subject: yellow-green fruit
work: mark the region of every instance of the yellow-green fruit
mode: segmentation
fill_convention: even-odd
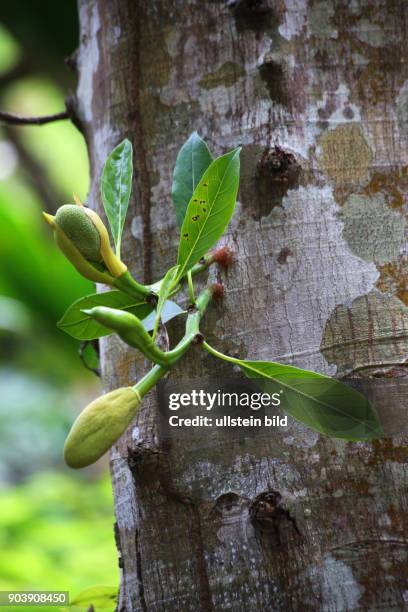
[[[111,447],[122,434],[136,413],[138,408],[142,401],[139,393],[131,387],[122,387],[96,399],[84,409],[75,422],[66,440],[64,448],[64,460],[71,468],[82,468],[95,462]]]
[[[98,230],[83,206],[67,204],[60,207],[57,212],[55,218],[55,223],[59,226],[80,252],[88,261],[97,262],[102,262],[101,247],[101,238]]]

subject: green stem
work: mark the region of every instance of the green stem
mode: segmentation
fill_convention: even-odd
[[[190,312],[187,318],[185,335],[175,348],[164,355],[170,357],[169,362],[165,365],[155,365],[139,382],[135,384],[133,388],[137,390],[142,397],[155,385],[184,354],[189,348],[199,332],[199,323],[212,297],[212,290],[208,287],[198,296],[194,310]]]
[[[208,254],[203,257],[201,262],[194,265],[189,272],[191,272],[192,277],[204,271],[211,265],[215,262],[213,254]],[[179,292],[182,286],[186,279],[187,275],[177,281],[174,288],[169,295],[169,298]],[[163,278],[149,286],[150,291],[157,294],[160,290],[160,285],[164,279],[164,276]]]
[[[241,364],[241,360],[238,359],[230,356],[228,356],[218,351],[214,348],[209,345],[205,340],[203,343],[203,348],[205,348],[205,350],[211,354],[216,357],[235,364]]]
[[[127,272],[123,275],[115,280],[114,285],[119,289],[133,297],[147,299],[147,301],[152,301],[157,300],[157,295],[160,290],[160,286],[164,278],[148,286],[141,285]],[[213,264],[216,263],[215,254],[210,253],[203,256],[199,263],[195,264],[184,276],[178,279],[173,290],[170,293],[168,298],[178,293],[187,277],[190,299],[194,304],[194,290],[192,282],[192,277],[204,271]]]
[[[121,233],[119,233],[119,236],[116,244],[115,253],[118,259],[120,259],[121,255]]]
[[[209,266],[213,264],[214,262],[211,255],[205,255],[202,262],[196,264],[192,267],[190,271],[193,277],[194,276],[206,270]]]
[[[212,287],[208,287],[202,291],[198,297],[195,304],[196,311],[198,311],[200,318],[202,317],[209,303],[213,296],[213,289]]]
[[[212,288],[207,288],[198,296],[193,310],[189,314],[187,318],[185,330],[185,335],[175,348],[167,353],[165,353],[168,360],[168,364],[171,366],[178,361],[181,357],[188,349],[199,333],[199,325],[202,317],[212,297]]]
[[[191,272],[191,276],[194,276],[204,271],[215,262],[213,253],[211,253],[203,256],[202,260],[191,268],[187,274],[187,277]],[[179,280],[183,281],[186,277],[186,276],[184,276]]]
[[[128,270],[125,273],[118,277],[114,279],[114,283],[115,287],[134,298],[139,299],[144,301],[148,301],[148,298],[154,295],[149,287],[143,285],[137,282],[132,276]]]
[[[192,278],[192,272],[190,269],[189,272],[187,274],[188,285],[190,301],[192,305],[193,304],[195,303],[195,299],[193,283]]]
[[[158,381],[168,372],[169,368],[159,365],[155,365],[144,377],[132,387],[139,392],[142,398],[147,394],[150,389],[155,386]]]
[[[160,315],[158,318],[156,315],[156,317],[153,330],[152,331],[152,338],[153,342],[155,342],[159,326],[160,322]]]

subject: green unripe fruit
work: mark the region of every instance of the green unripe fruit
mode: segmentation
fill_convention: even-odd
[[[124,387],[115,390],[94,400],[84,409],[75,422],[66,440],[64,448],[64,460],[72,468],[80,468],[90,465],[104,455],[123,433],[135,415],[142,401],[139,392],[131,387]]]
[[[94,224],[91,218],[87,213],[84,207],[76,205],[67,204],[60,207],[57,212],[55,218],[55,222],[58,226],[72,242],[80,252],[88,261],[95,262],[102,262],[101,247],[101,238],[98,230]]]
[[[148,357],[151,361],[165,366],[168,362],[168,354],[160,350],[144,327],[142,322],[133,314],[122,310],[102,306],[89,309],[84,309],[83,312],[89,315],[102,325],[117,333],[124,342],[138,349]]]

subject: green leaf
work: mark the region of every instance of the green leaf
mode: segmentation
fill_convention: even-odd
[[[120,258],[121,238],[129,202],[132,186],[133,163],[132,160],[132,145],[130,141],[125,139],[111,152],[106,161],[103,171],[101,181],[101,192],[103,205],[110,225],[112,234],[116,249],[116,255]]]
[[[72,304],[67,310],[57,325],[62,330],[77,339],[82,340],[91,340],[96,339],[111,333],[112,332],[81,311],[84,309],[90,309],[96,306],[107,306],[123,310],[127,310],[142,320],[152,311],[152,306],[145,302],[139,302],[129,296],[121,291],[114,290],[101,293],[92,294],[81,298]]]
[[[317,432],[333,437],[349,440],[368,440],[381,437],[383,432],[376,410],[364,396],[351,387],[336,379],[309,371],[286,365],[271,362],[234,360],[244,373],[266,392],[271,394],[283,391],[281,395],[281,407],[293,417]]]
[[[80,349],[80,354],[81,360],[84,366],[91,371],[95,373],[99,372],[100,366],[100,361],[96,346],[95,347],[93,341],[88,341],[84,341]]]
[[[190,200],[182,226],[179,247],[177,263],[180,267],[178,277],[182,278],[218,240],[224,232],[232,216],[235,206],[239,180],[239,159],[240,147],[214,160],[204,173]]]
[[[175,209],[178,227],[181,228],[190,199],[202,176],[213,160],[212,156],[204,140],[199,136],[197,132],[193,132],[180,150],[177,157],[173,175],[172,196]]]
[[[153,330],[153,340],[155,339],[157,331],[161,318],[162,311],[166,301],[170,294],[174,286],[174,282],[177,276],[179,266],[174,266],[168,270],[165,276],[161,285],[160,290],[158,297],[158,301],[156,309],[156,316],[154,325]]]
[[[95,586],[84,590],[71,601],[69,607],[64,609],[77,612],[84,610],[87,611],[92,606],[96,612],[100,610],[108,610],[113,611],[116,605],[118,594],[118,587],[100,586]]]
[[[92,294],[81,298],[72,304],[67,310],[57,325],[62,330],[73,337],[79,340],[93,340],[111,334],[111,330],[103,326],[82,311],[84,309],[90,309],[96,306],[106,306],[130,312],[141,320],[147,332],[153,330],[156,316],[152,306],[145,302],[139,302],[120,291],[114,290],[101,293]],[[164,324],[184,312],[175,302],[167,300],[162,308],[161,318]]]

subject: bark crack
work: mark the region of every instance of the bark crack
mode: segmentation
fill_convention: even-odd
[[[143,130],[142,116],[140,111],[141,105],[141,95],[140,97],[141,83],[140,48],[140,31],[142,20],[142,7],[139,2],[136,2],[134,8],[136,12],[134,21],[137,23],[138,33],[133,38],[133,53],[134,61],[130,63],[134,71],[133,78],[129,79],[132,91],[130,93],[131,99],[135,101],[135,105],[132,111],[132,115],[134,127],[134,135],[135,147],[137,154],[135,158],[135,164],[139,180],[138,183],[141,201],[142,221],[143,274],[143,282],[147,284],[151,283],[151,226],[150,203],[150,178],[147,163],[145,141]]]
[[[162,482],[162,490],[166,497],[183,505],[191,509],[191,528],[190,532],[193,557],[197,582],[199,600],[201,612],[213,612],[212,598],[205,557],[205,553],[202,534],[201,519],[197,504],[190,499],[182,496],[175,491],[171,489],[164,488]]]
[[[162,468],[159,473],[159,479],[162,494],[168,499],[191,509],[191,525],[190,532],[193,557],[201,612],[211,612],[214,610],[212,602],[211,591],[207,569],[203,539],[200,513],[197,504],[190,497],[181,495],[174,487],[172,481],[169,462],[168,462],[170,442],[164,443],[161,440],[162,456],[167,458],[163,461]]]
[[[139,543],[139,530],[135,528],[135,540],[136,562],[136,569],[138,585],[138,591],[141,608],[143,612],[147,612],[148,610],[145,598],[145,594],[141,562],[141,555]]]
[[[192,542],[194,549],[194,559],[198,581],[198,586],[201,608],[202,612],[212,612],[213,608],[212,602],[211,593],[205,558],[205,554],[202,535],[201,520],[198,508],[194,503],[191,503],[192,519],[191,536],[192,534]]]

